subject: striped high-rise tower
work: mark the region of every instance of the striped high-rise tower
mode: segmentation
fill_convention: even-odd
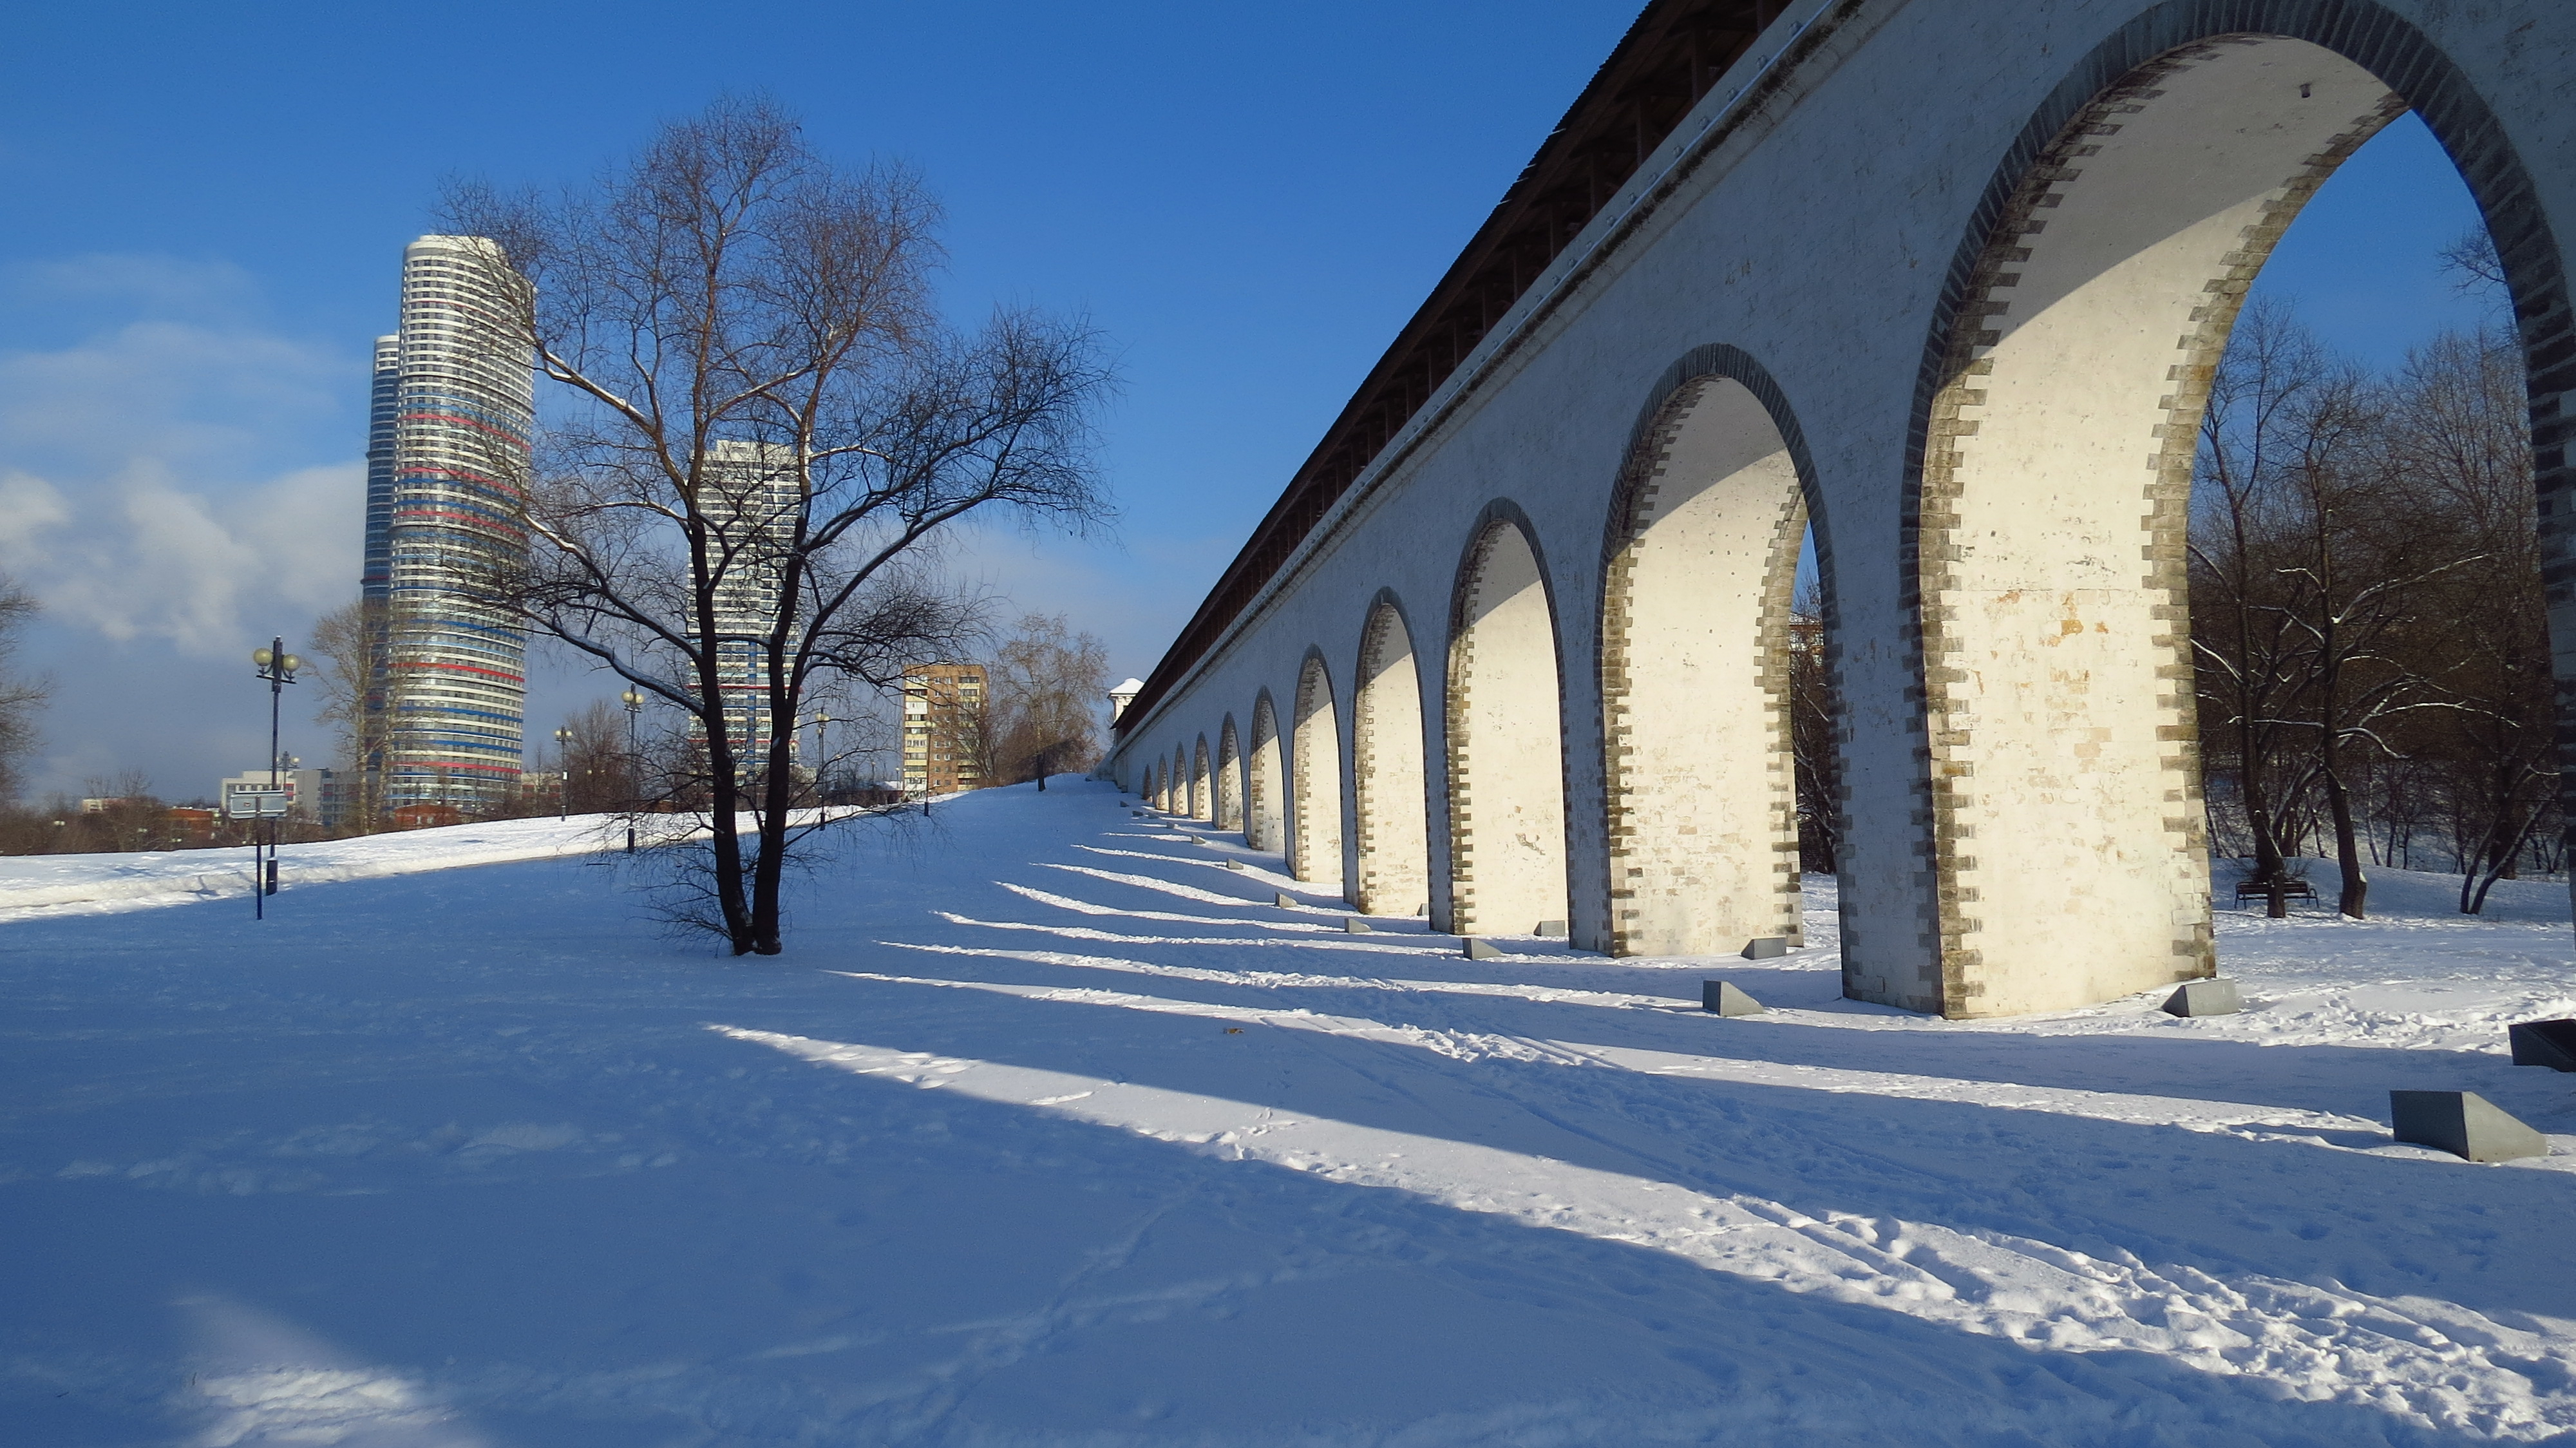
[[[524,503],[533,414],[530,358],[513,331],[494,274],[496,245],[481,237],[424,236],[405,248],[399,332],[378,341],[369,454],[365,597],[381,604],[384,633],[368,704],[380,710],[377,798],[385,809],[428,804],[474,810],[515,799],[522,767],[525,634],[516,613],[487,600],[493,574],[525,560]]]

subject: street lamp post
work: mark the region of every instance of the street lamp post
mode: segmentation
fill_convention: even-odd
[[[830,757],[828,751],[827,728],[832,716],[819,709],[813,717],[815,749],[815,787],[819,822],[829,823],[828,811],[827,774]]]
[[[629,716],[629,748],[627,764],[628,801],[630,820],[627,830],[627,852],[632,855],[636,848],[636,830],[633,820],[633,811],[641,805],[641,773],[638,728],[645,696],[631,686],[621,693],[620,699]]]
[[[553,734],[558,745],[559,767],[559,820],[568,820],[569,768],[569,743],[575,735],[568,727],[558,727]]]
[[[271,743],[269,753],[271,798],[281,789],[280,723],[283,686],[296,682],[294,675],[303,660],[284,649],[282,637],[273,637],[272,646],[252,651],[256,676],[270,683],[272,696]],[[267,827],[266,859],[263,866],[258,840],[254,840],[254,885],[255,919],[264,919],[264,897],[278,890],[277,827],[273,815]]]

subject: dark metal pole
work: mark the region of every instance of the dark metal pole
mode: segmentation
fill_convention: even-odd
[[[285,654],[282,637],[273,637],[270,676],[272,692],[272,726],[270,756],[272,793],[282,787],[280,751],[280,722]],[[262,895],[276,893],[279,821],[273,817],[268,824],[269,847],[266,870],[258,884]]]
[[[628,778],[629,792],[628,809],[630,820],[627,830],[627,853],[635,853],[637,845],[634,813],[640,809],[642,802],[640,749],[637,732],[643,698],[632,686],[622,692],[621,699],[629,715],[629,737]]]

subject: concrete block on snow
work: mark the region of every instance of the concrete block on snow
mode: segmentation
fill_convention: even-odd
[[[1788,949],[1787,937],[1761,937],[1750,939],[1741,953],[1743,958],[1750,960],[1772,959],[1784,957]]]
[[[2545,1066],[2563,1072],[2576,1071],[2576,1020],[2561,1019],[2514,1024],[2508,1026],[2513,1064]]]
[[[2163,1003],[2161,1009],[2174,1016],[2187,1018],[2238,1013],[2242,1008],[2236,982],[2223,977],[2186,982]]]
[[[1721,980],[1705,980],[1703,984],[1702,1007],[1704,1011],[1730,1017],[1745,1016],[1764,1012],[1765,1008],[1746,993],[1729,983]]]
[[[1537,923],[1534,934],[1544,937],[1562,937],[1568,934],[1568,923],[1563,920],[1544,920]]]
[[[1358,917],[1346,917],[1344,927],[1346,933],[1357,934],[1372,933],[1372,927],[1364,920]]]
[[[1300,902],[1284,892],[1275,893],[1274,904],[1279,907],[1288,908],[1295,908],[1300,906]]]
[[[1241,860],[1229,859],[1226,863],[1226,868],[1233,871],[1244,871],[1246,867]]]
[[[1463,947],[1464,957],[1471,960],[1486,960],[1500,957],[1505,953],[1484,939],[1472,936],[1464,938]]]
[[[2429,1146],[2458,1154],[2473,1162],[2495,1162],[2549,1154],[2547,1142],[2541,1134],[2472,1092],[2394,1090],[2390,1091],[2393,1134],[2398,1141]]]

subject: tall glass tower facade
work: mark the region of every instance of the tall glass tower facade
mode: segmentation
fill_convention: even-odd
[[[786,556],[794,540],[802,509],[792,447],[720,439],[709,444],[699,503],[724,563],[723,577],[714,590],[713,624],[719,634],[766,636],[776,623]],[[776,720],[769,705],[770,673],[765,650],[749,641],[718,644],[717,658],[727,735],[742,774],[755,773],[779,728],[793,730],[793,721]]]
[[[385,809],[437,804],[470,811],[510,802],[518,793],[523,754],[525,632],[516,613],[487,599],[492,578],[526,560],[525,501],[533,414],[530,358],[508,321],[508,304],[496,283],[497,246],[483,237],[423,236],[405,248],[398,333],[378,341],[369,456],[364,596],[382,605],[383,637],[369,702],[380,708],[377,798]]]

